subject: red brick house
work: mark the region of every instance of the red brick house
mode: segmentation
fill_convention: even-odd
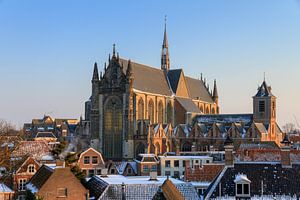
[[[26,184],[36,172],[40,167],[40,164],[32,157],[28,157],[23,163],[17,170],[13,176],[13,181],[14,189],[16,196],[17,199],[22,200],[20,199],[25,199],[26,188],[25,187]]]
[[[101,170],[105,168],[105,163],[102,156],[99,152],[92,148],[90,148],[85,151],[81,153],[77,163],[80,168],[86,175],[90,177],[94,175],[99,175],[101,174]]]
[[[88,191],[80,182],[70,170],[70,168],[60,168],[52,169],[45,165],[43,165],[31,179],[26,186],[27,189],[31,191],[31,193],[38,197],[42,198],[44,200],[55,200],[59,199],[70,200],[84,200],[88,199],[89,195]]]
[[[157,174],[160,174],[159,167],[159,161],[155,154],[139,154],[135,160],[135,161],[137,164],[137,174],[140,176],[149,176],[150,174],[150,172],[157,172]]]

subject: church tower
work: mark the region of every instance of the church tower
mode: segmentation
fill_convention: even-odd
[[[161,59],[161,69],[164,70],[169,70],[170,68],[170,62],[169,58],[168,43],[167,37],[166,24],[166,19],[165,17],[165,22],[164,37],[162,46]]]
[[[268,131],[268,135],[266,139],[271,140],[275,140],[276,138],[276,130],[277,126],[276,121],[276,97],[272,94],[271,89],[271,87],[267,85],[265,79],[259,88],[255,96],[253,98],[253,117],[254,122],[261,123],[263,123]]]
[[[94,69],[92,79],[91,81],[92,85],[91,107],[90,115],[91,125],[91,146],[96,149],[99,149],[99,125],[99,77],[97,63],[94,64]]]

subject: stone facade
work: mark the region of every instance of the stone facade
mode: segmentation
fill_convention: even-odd
[[[171,69],[168,48],[167,36],[165,30],[162,50],[161,69],[150,67],[120,58],[116,52],[114,45],[112,57],[109,57],[108,64],[104,66],[103,74],[101,72],[99,77],[97,63],[95,63],[92,81],[92,94],[90,99],[86,104],[86,118],[90,120],[91,146],[103,153],[105,159],[121,160],[122,159],[131,159],[135,157],[140,153],[145,153],[148,146],[147,138],[149,125],[157,123],[169,123],[174,126],[180,123],[186,123],[190,121],[194,115],[202,113],[209,114],[219,114],[218,95],[215,81],[213,91],[209,89],[205,79],[195,79],[184,75],[183,69]]]

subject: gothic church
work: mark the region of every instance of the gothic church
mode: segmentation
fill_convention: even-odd
[[[121,58],[115,49],[115,44],[113,47],[112,57],[109,56],[108,64],[104,66],[104,71],[99,74],[97,63],[95,63],[92,79],[92,94],[90,100],[86,102],[86,120],[90,121],[91,146],[102,152],[105,158],[115,160],[128,159],[132,159],[139,153],[146,152],[148,148],[148,144],[149,140],[148,136],[149,128],[152,124],[168,124],[173,127],[179,124],[183,124],[190,123],[193,117],[199,114],[218,114],[220,109],[218,103],[218,94],[215,80],[213,90],[210,90],[208,85],[201,75],[201,79],[196,79],[185,75],[183,69],[172,69],[170,62],[166,26],[165,27],[163,41],[161,52],[161,68],[157,68],[141,64]]]

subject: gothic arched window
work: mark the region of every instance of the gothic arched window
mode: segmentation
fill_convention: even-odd
[[[209,107],[206,108],[206,113],[204,114],[209,114]]]
[[[104,140],[105,142],[103,143],[104,147],[104,153],[107,158],[118,158],[122,157],[122,148],[119,147],[122,145],[122,132],[123,128],[122,109],[123,107],[121,101],[117,98],[110,98],[106,103],[104,109]]]
[[[159,101],[158,106],[158,123],[163,123],[163,106],[162,101]]]
[[[137,146],[136,149],[136,157],[140,154],[146,153],[145,152],[145,145],[144,144],[140,142]]]
[[[172,117],[173,113],[172,110],[173,110],[171,102],[170,101],[167,105],[167,123],[172,123]]]
[[[140,98],[138,102],[138,119],[144,119],[144,103],[142,98]]]
[[[148,114],[150,122],[150,123],[154,123],[154,104],[152,98],[149,102],[148,107]]]
[[[215,109],[216,108],[212,108],[212,109],[211,113],[214,114],[216,114]]]
[[[185,142],[182,146],[182,151],[185,152],[190,152],[191,150],[192,145],[188,142]]]
[[[202,113],[204,113],[204,109],[202,104],[200,107],[201,114]]]

